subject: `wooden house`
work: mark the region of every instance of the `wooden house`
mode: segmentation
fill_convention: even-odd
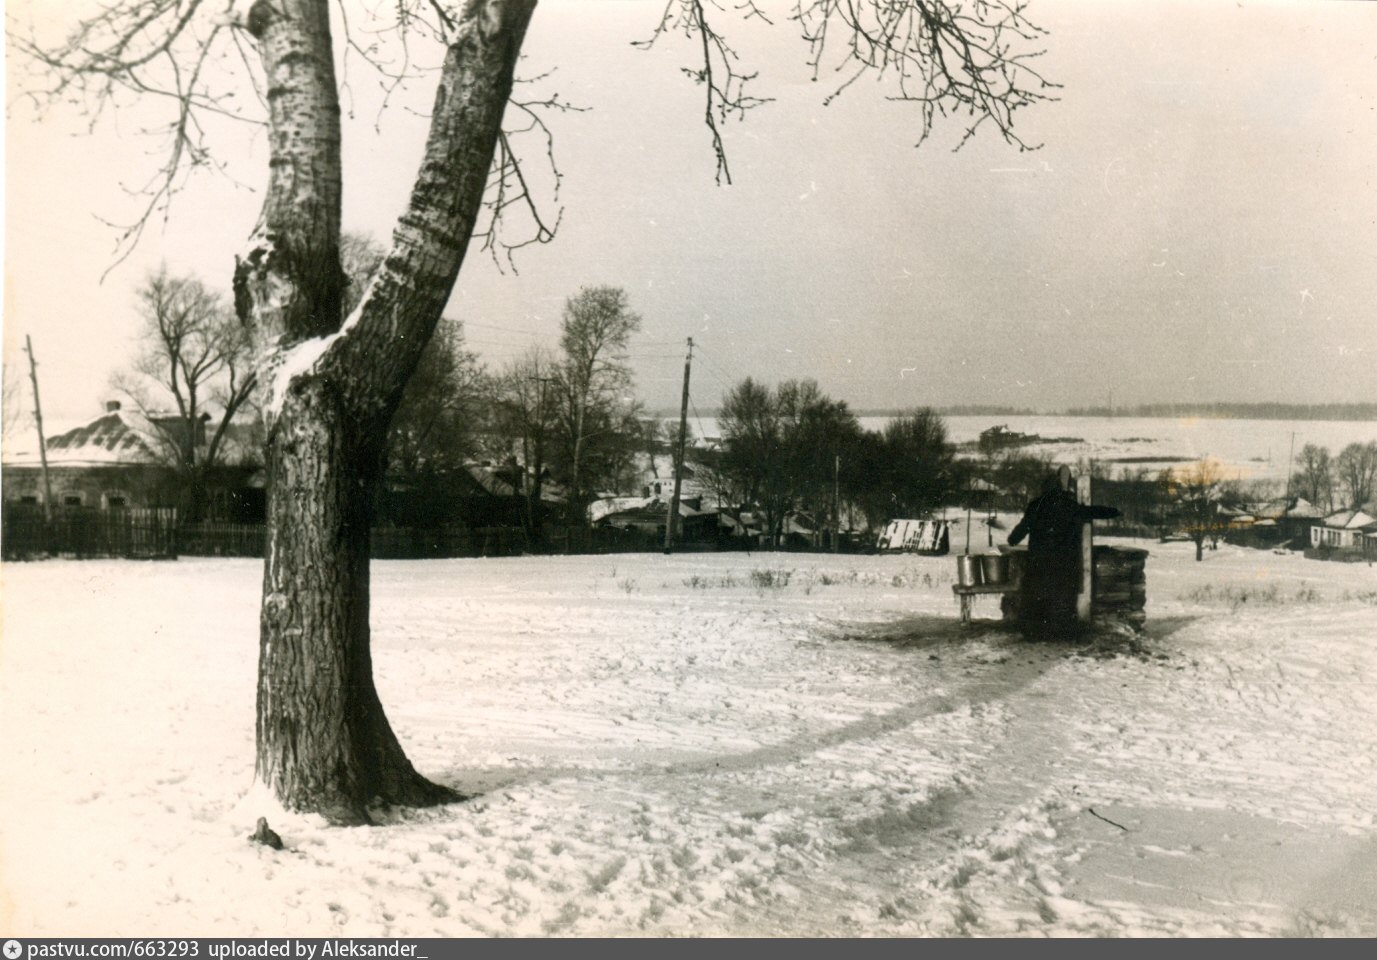
[[[5,504],[42,507],[50,489],[53,510],[119,511],[124,509],[173,508],[182,505],[186,487],[183,477],[173,467],[168,445],[183,440],[186,429],[194,429],[197,449],[205,454],[207,416],[188,426],[182,417],[125,411],[118,401],[110,401],[100,416],[71,428],[55,432],[46,438],[47,485],[43,477],[43,460],[35,434],[6,442],[0,467]],[[262,519],[264,477],[250,430],[234,429],[227,438],[224,460],[208,474],[208,507],[215,516],[247,522]]]
[[[1322,522],[1311,528],[1311,545],[1316,548],[1362,552],[1365,547],[1372,550],[1372,540],[1377,537],[1377,519],[1360,509],[1349,509],[1334,513],[1324,518]]]

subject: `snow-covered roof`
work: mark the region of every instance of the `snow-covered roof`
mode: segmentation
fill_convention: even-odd
[[[595,521],[609,517],[614,517],[625,520],[639,520],[663,519],[667,511],[667,501],[659,498],[608,498],[594,502],[590,507],[590,518]],[[699,516],[709,512],[695,509],[681,500],[678,506],[678,517],[685,518]]]
[[[588,511],[590,520],[595,522],[603,517],[628,510],[641,508],[652,502],[654,498],[634,497],[611,497],[593,501],[589,506]]]
[[[46,458],[49,466],[85,468],[167,464],[169,440],[185,429],[186,422],[175,412],[150,412],[122,409],[112,402],[105,412],[92,419],[75,423],[50,424],[46,437]],[[218,449],[218,463],[250,466],[262,465],[262,432],[253,423],[232,421],[225,430]],[[4,436],[3,463],[11,467],[39,467],[41,462],[37,432],[31,429]],[[204,451],[207,435],[213,435],[218,425],[212,414],[204,413],[197,427],[198,446]]]
[[[117,410],[108,412],[84,424],[46,438],[47,463],[51,467],[78,467],[153,464],[163,462],[157,452],[159,445],[153,425],[144,417],[130,411]],[[36,435],[5,447],[3,459],[6,466],[39,466],[41,462],[37,439]]]
[[[516,487],[504,474],[508,472],[499,467],[483,464],[466,464],[464,469],[482,489],[495,496],[504,497],[516,497],[519,493]]]
[[[1360,510],[1346,510],[1332,514],[1324,519],[1324,526],[1333,529],[1361,529],[1377,523],[1377,519]]]
[[[1296,497],[1289,499],[1281,498],[1254,505],[1253,514],[1261,518],[1321,519],[1323,515],[1321,511],[1304,498]]]

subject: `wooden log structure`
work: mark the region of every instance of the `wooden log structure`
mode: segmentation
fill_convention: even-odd
[[[1145,549],[1095,545],[1092,552],[1093,561],[1092,592],[1090,612],[1091,621],[1107,624],[1123,624],[1140,631],[1145,623],[1146,585],[1146,563],[1149,552]],[[1001,602],[1002,616],[1007,621],[1018,621],[1020,614],[1020,594],[1015,591],[1002,593]],[[1025,550],[1008,550],[1011,568],[1010,581],[1021,582],[1023,565],[1029,560]]]
[[[1149,552],[1145,549],[1096,545],[1093,551],[1093,594],[1091,608],[1092,620],[1126,624],[1140,630],[1145,622],[1146,586],[1146,562]]]

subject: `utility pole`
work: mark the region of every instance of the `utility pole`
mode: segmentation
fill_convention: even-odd
[[[546,384],[553,381],[554,377],[544,377],[538,375],[527,378],[538,383],[536,414],[534,429],[534,455],[535,462],[531,490],[528,496],[528,521],[534,539],[540,542],[542,531],[541,517],[542,507],[540,497],[542,484],[544,427],[543,410]]]
[[[686,440],[686,426],[689,392],[693,341],[690,336],[687,340],[688,351],[686,356],[684,372],[679,432],[674,459],[674,481],[672,497],[669,504],[666,522],[666,535],[664,551],[667,555],[672,552],[680,501],[683,465]]]
[[[1288,454],[1288,461],[1285,498],[1286,501],[1285,508],[1289,510],[1290,502],[1290,494],[1292,478],[1295,432],[1292,431],[1290,441],[1290,450]]]
[[[832,553],[840,553],[840,498],[839,487],[840,455],[834,455],[834,467],[833,532]]]
[[[51,521],[51,510],[52,494],[46,454],[46,443],[43,427],[38,380],[36,373],[37,363],[33,353],[30,337],[26,333],[25,342],[25,349],[29,356],[30,372],[34,395],[34,414],[37,427],[42,479],[44,490],[43,506],[45,523]]]
[[[1088,520],[1083,523],[1080,541],[1080,581],[1076,604],[1076,616],[1080,622],[1090,622],[1093,608],[1093,522]],[[1075,479],[1076,500],[1083,505],[1092,504],[1092,478],[1089,472]]]

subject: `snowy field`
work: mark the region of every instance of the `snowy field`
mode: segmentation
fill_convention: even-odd
[[[1195,564],[1192,544],[1151,545],[1146,652],[1027,644],[998,628],[996,601],[980,599],[972,629],[957,625],[952,558],[708,554],[375,563],[375,660],[382,698],[411,759],[430,776],[478,796],[466,804],[388,816],[380,827],[338,828],[283,814],[250,792],[259,563],[255,561],[51,562],[3,566],[4,630],[0,658],[0,925],[6,935],[333,935],[388,936],[660,934],[1063,935],[1377,935],[1377,569],[1225,547]],[[245,840],[261,812],[287,843],[281,853]]]

